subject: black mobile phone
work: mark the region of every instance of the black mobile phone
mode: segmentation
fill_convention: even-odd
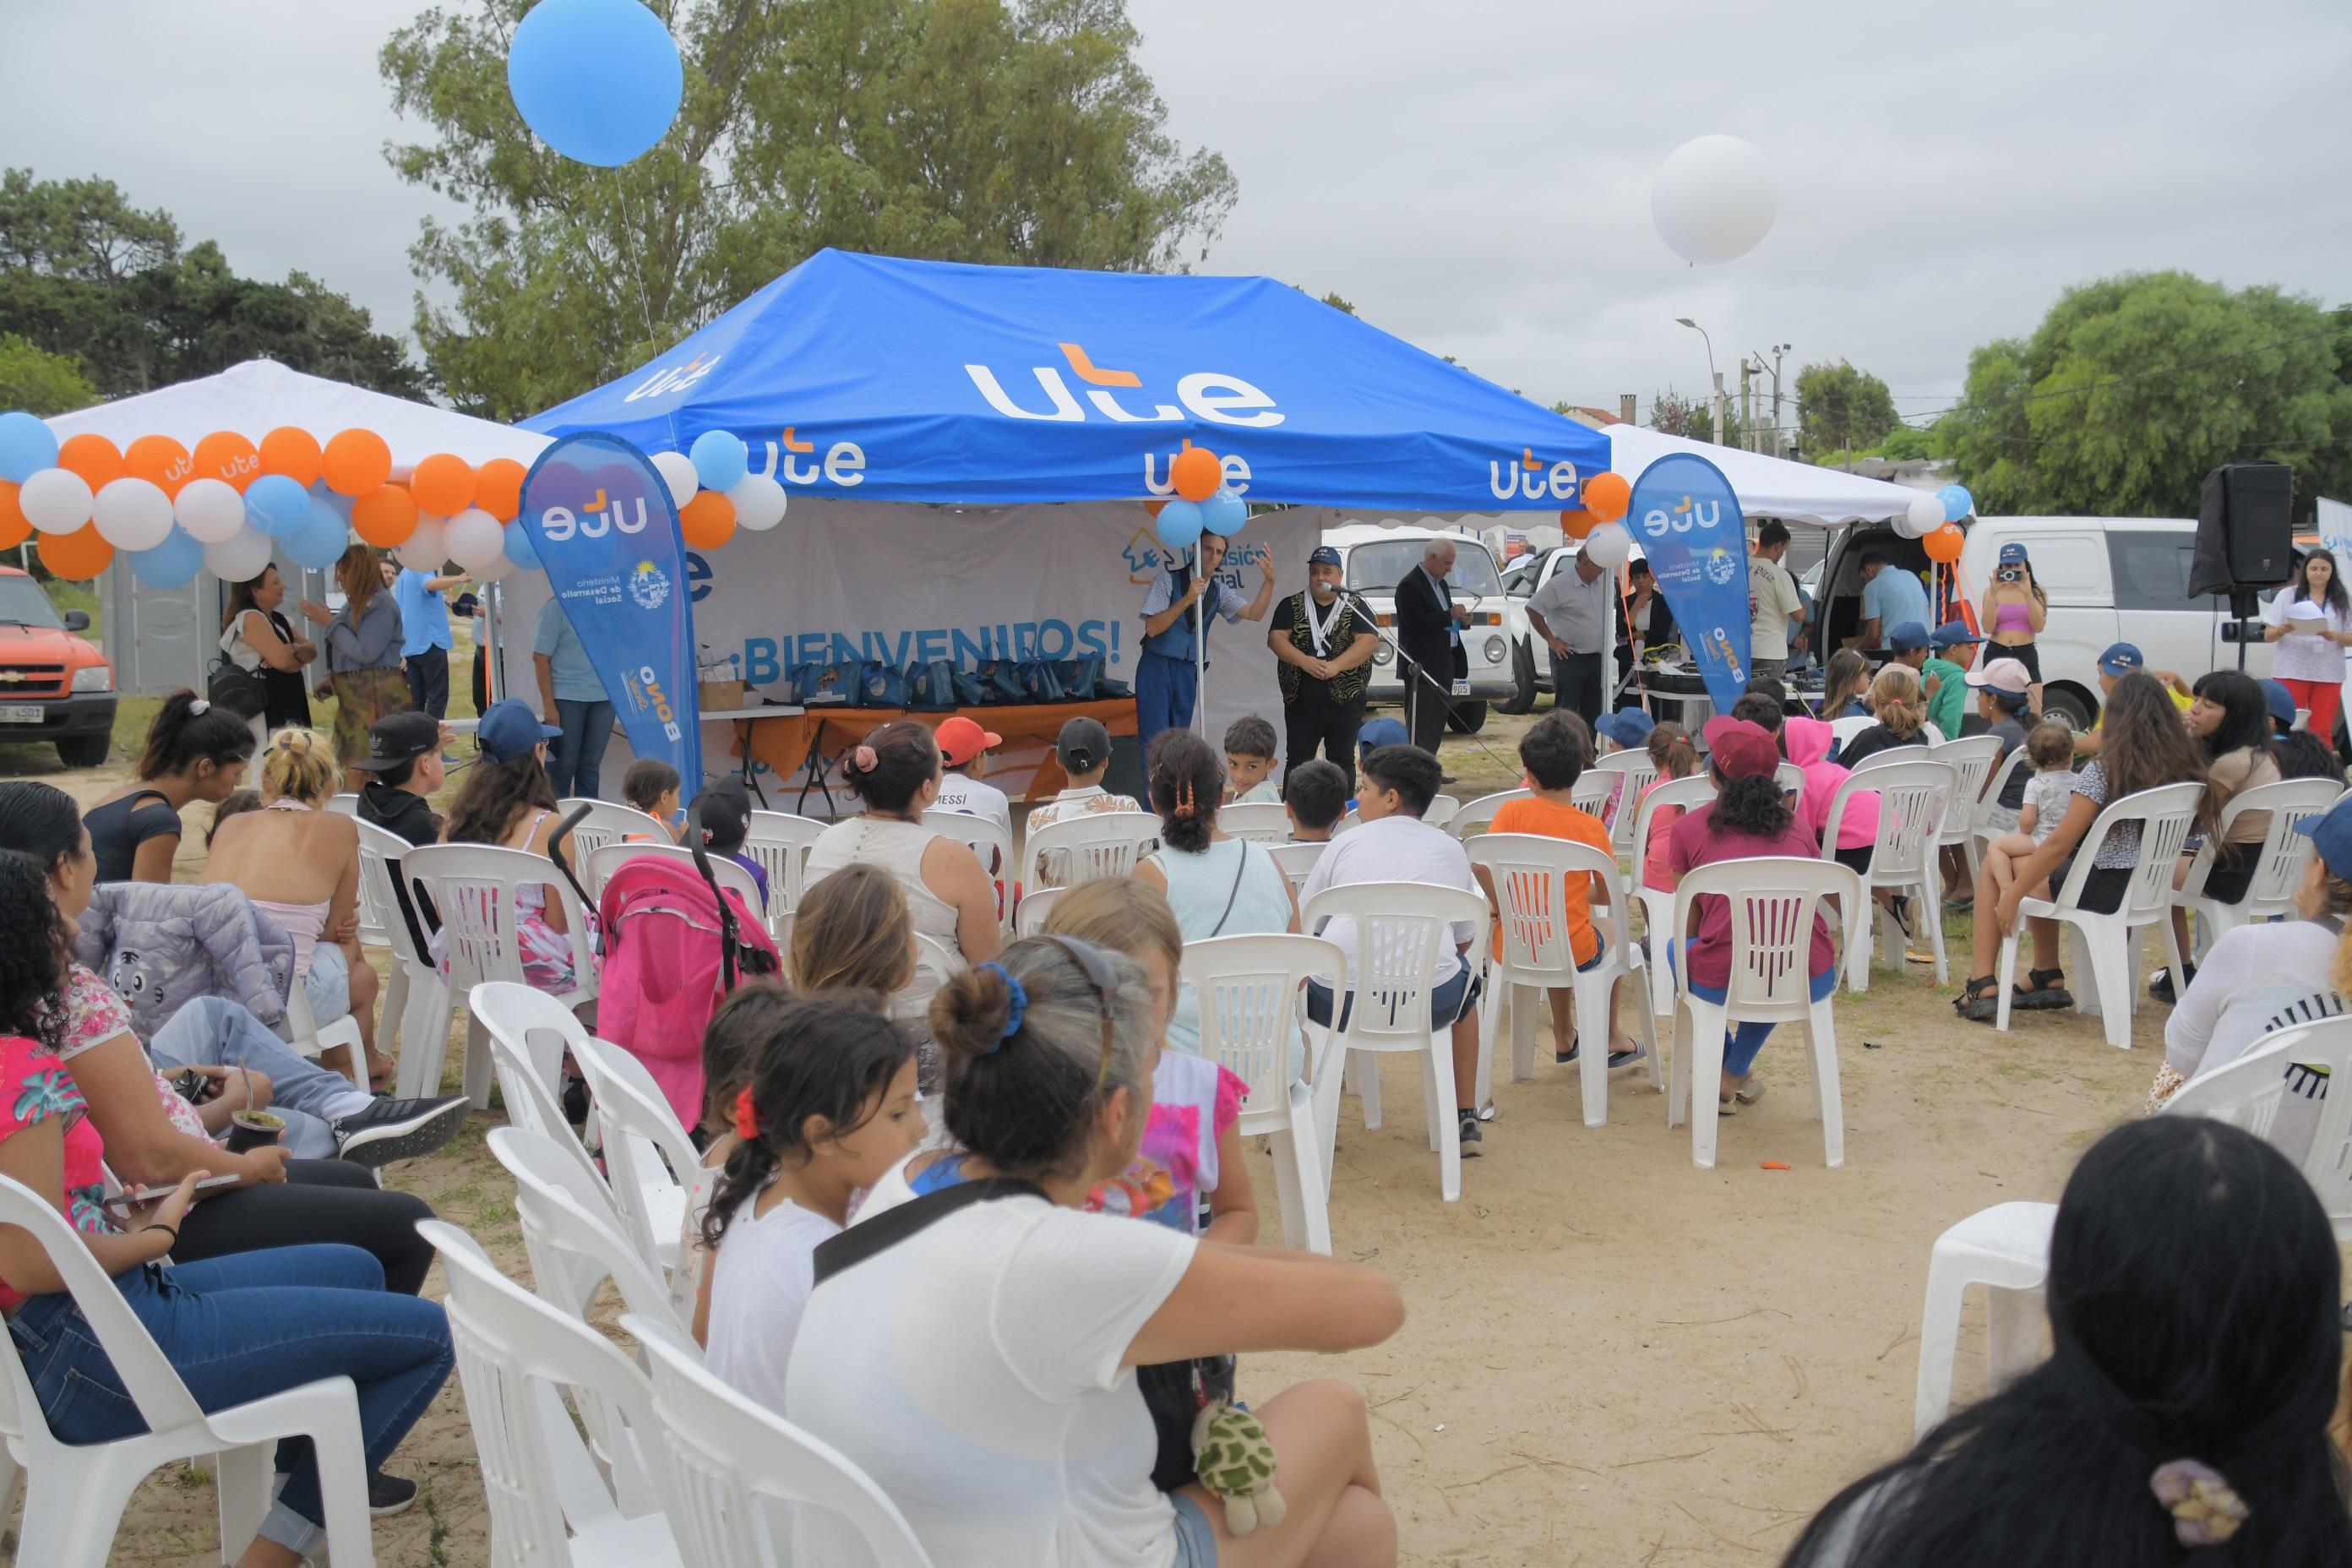
[[[172,1087],[176,1093],[191,1103],[198,1102],[206,1081],[204,1076],[194,1068],[185,1068],[172,1080]]]

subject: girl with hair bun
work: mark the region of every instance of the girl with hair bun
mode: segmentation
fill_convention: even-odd
[[[184,688],[167,698],[151,725],[131,782],[114,790],[82,816],[97,858],[97,880],[103,882],[131,881],[169,883],[183,831],[179,813],[193,802],[217,805],[236,789],[257,744],[245,720]]]
[[[329,739],[314,730],[289,728],[274,732],[261,759],[262,806],[218,824],[200,880],[237,886],[294,941],[296,970],[315,1023],[321,1027],[349,1015],[358,1022],[370,1078],[380,1083],[393,1075],[394,1063],[375,1052],[373,1041],[377,976],[360,955],[356,939],[360,849],[354,820],[324,809],[341,784],[341,773]],[[321,1055],[321,1065],[350,1077],[349,1047],[332,1047]]]
[[[1354,1350],[1382,1342],[1402,1323],[1402,1297],[1379,1270],[1316,1255],[1204,1243],[1165,1226],[1083,1212],[1090,1192],[1127,1170],[1150,1111],[1159,1017],[1146,973],[1132,959],[1068,936],[1018,941],[995,960],[949,978],[931,1005],[931,1031],[946,1054],[945,1117],[953,1149],[919,1151],[875,1186],[853,1227],[822,1249],[787,1382],[790,1417],[862,1467],[900,1507],[932,1561],[983,1568],[1121,1562],[1204,1568],[1328,1563],[1378,1568],[1396,1563],[1396,1523],[1381,1495],[1361,1394],[1336,1381],[1303,1384],[1254,1405],[1276,1456],[1286,1517],[1243,1538],[1231,1534],[1223,1505],[1196,1482],[1162,1493],[1151,1479],[1160,1436],[1138,1389],[1134,1368],[1254,1350]]]

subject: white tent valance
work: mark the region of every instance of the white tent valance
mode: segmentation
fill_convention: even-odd
[[[1643,426],[1618,423],[1604,427],[1612,446],[1612,468],[1632,482],[1656,459],[1677,453],[1697,455],[1715,464],[1729,482],[1747,518],[1775,517],[1787,522],[1832,526],[1848,522],[1884,521],[1900,515],[1922,492],[1918,489],[1733,447],[1693,441]]]

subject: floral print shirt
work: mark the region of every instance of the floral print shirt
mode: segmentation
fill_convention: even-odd
[[[132,1023],[125,1002],[100,975],[78,963],[72,968],[59,1001],[65,1016],[64,1042],[58,1058],[67,1062],[114,1036],[132,1033]],[[163,1109],[177,1131],[200,1140],[214,1141],[193,1105],[172,1089],[170,1079],[160,1073],[153,1075]]]
[[[65,1214],[78,1231],[104,1235],[117,1228],[103,1211],[102,1142],[88,1121],[82,1099],[65,1063],[36,1041],[23,1036],[0,1036],[0,1142],[47,1121],[63,1121]],[[0,1310],[12,1310],[26,1298],[0,1281]]]

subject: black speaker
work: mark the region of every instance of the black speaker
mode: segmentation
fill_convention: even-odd
[[[2291,518],[2292,468],[2276,462],[2224,465],[2210,471],[2204,483],[2189,591],[2195,595],[2278,586],[2291,580],[2294,574]]]

